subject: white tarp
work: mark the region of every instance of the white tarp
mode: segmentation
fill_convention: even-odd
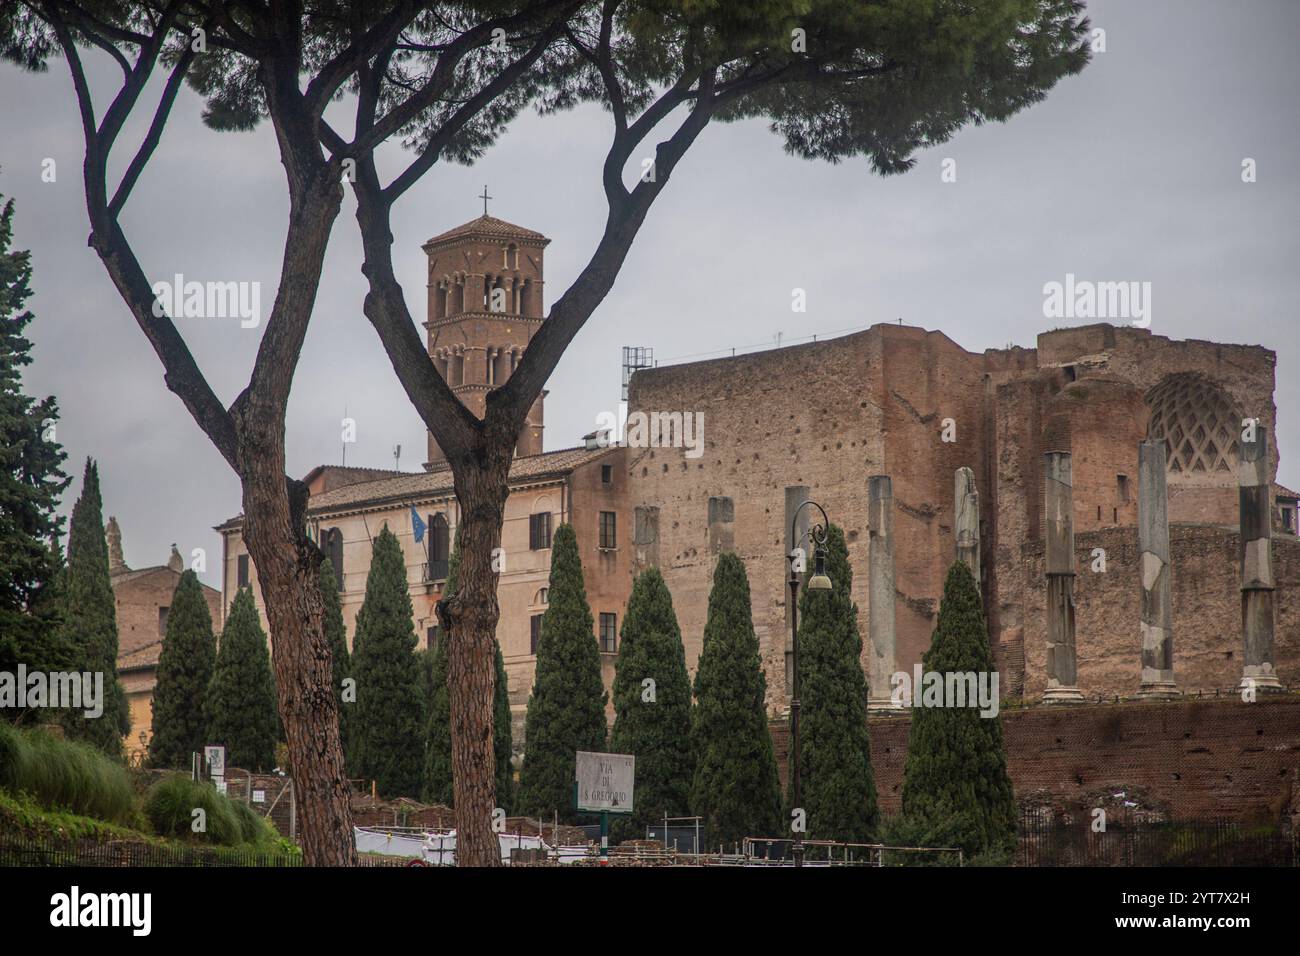
[[[455,865],[456,835],[454,830],[424,832],[392,832],[381,829],[353,828],[357,851],[422,859],[434,865]],[[501,833],[499,839],[503,862],[509,863],[511,851],[518,848],[529,849],[544,848],[552,859],[557,858],[562,862],[569,862],[587,857],[587,846],[553,848],[536,836]]]

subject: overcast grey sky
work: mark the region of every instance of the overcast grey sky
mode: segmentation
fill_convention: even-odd
[[[1298,282],[1300,184],[1300,4],[1290,0],[1102,0],[1089,4],[1093,25],[1106,31],[1106,51],[1042,102],[1003,124],[964,130],[950,143],[920,154],[912,173],[882,180],[857,160],[834,166],[791,158],[761,122],[711,126],[692,149],[650,215],[611,294],[568,351],[548,386],[546,448],[572,446],[619,398],[621,345],[651,345],[661,360],[852,330],[895,319],[943,332],[968,349],[1034,344],[1037,333],[1066,322],[1044,319],[1042,287],[1071,271],[1082,279],[1151,281],[1154,334],[1266,346],[1276,351],[1281,482],[1300,487]],[[119,517],[129,565],[162,564],[171,544],[208,549],[207,582],[217,585],[220,541],[211,526],[241,511],[238,481],[162,381],[161,367],[85,241],[88,229],[80,176],[82,138],[66,65],[57,60],[43,77],[0,66],[0,192],[17,200],[16,246],[34,252],[35,363],[24,377],[30,393],[56,395],[63,411],[58,433],[76,477],[64,507],[70,512],[86,455],[99,459],[107,513]],[[122,222],[150,278],[261,281],[264,315],[275,295],[287,210],[283,175],[270,130],[218,135],[201,127],[199,99],[187,90]],[[406,195],[395,214],[395,263],[414,316],[425,318],[423,240],[481,213],[476,194],[489,185],[492,214],[547,234],[547,305],[567,286],[590,256],[605,218],[599,172],[611,129],[608,115],[592,107],[546,119],[526,115],[476,167],[439,166]],[[360,308],[365,288],[351,196],[335,226],[315,314],[295,381],[288,422],[290,471],[341,461],[340,423],[345,407],[359,428],[347,463],[392,468],[392,447],[402,444],[402,469],[417,469],[425,458],[425,435]],[[218,395],[228,403],[246,382],[262,329],[240,329],[238,319],[189,319],[177,322]],[[791,313],[794,287],[807,289],[807,313]],[[1258,182],[1242,183],[1241,162],[1256,159]],[[957,183],[940,181],[945,158],[957,160]],[[41,182],[41,163],[56,160],[57,182]],[[116,68],[100,62],[97,76],[112,82]]]

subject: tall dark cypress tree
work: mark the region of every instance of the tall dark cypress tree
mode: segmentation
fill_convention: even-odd
[[[107,546],[102,517],[102,504],[97,465],[89,458],[85,468],[82,492],[74,507],[70,525],[67,568],[63,580],[63,631],[65,639],[74,650],[77,670],[103,674],[103,712],[100,718],[85,718],[81,711],[72,711],[65,716],[68,736],[85,741],[113,756],[121,755],[121,740],[130,729],[128,702],[117,674],[118,639],[114,597],[110,581]]]
[[[561,820],[574,821],[577,816],[572,803],[577,751],[604,752],[607,731],[605,708],[607,697],[601,677],[599,651],[594,632],[594,622],[586,597],[582,566],[573,527],[562,523],[553,537],[548,606],[542,620],[534,683],[527,710],[525,729],[525,755],[516,802],[519,812],[546,817],[558,811]]]
[[[425,755],[422,778],[421,797],[424,801],[451,807],[454,803],[451,746],[449,694],[446,681],[448,664],[446,649],[447,634],[442,634],[435,646],[428,651],[426,676],[428,716],[425,737]],[[459,534],[457,534],[448,563],[448,576],[443,588],[443,599],[450,599],[456,592],[460,560]]]
[[[345,680],[351,676],[351,664],[346,637],[346,630],[335,573],[330,558],[325,558],[320,569],[320,584],[324,607],[324,631],[331,650],[331,662],[332,678],[339,716],[340,737],[345,754],[348,753],[348,734],[351,703],[344,701],[343,686]]]
[[[665,816],[686,816],[694,767],[690,738],[691,689],[680,632],[669,591],[658,569],[651,568],[638,575],[634,581],[621,630],[613,693],[616,716],[611,734],[610,752],[635,755],[634,815],[617,818],[610,830],[615,841],[644,836],[646,825],[661,822]]]
[[[386,797],[419,796],[422,771],[421,749],[426,713],[422,698],[424,681],[415,652],[417,642],[404,556],[398,539],[385,525],[374,542],[365,598],[357,617],[351,665],[358,692],[350,722],[354,759],[349,762],[349,772],[376,781],[377,790]]]
[[[221,638],[215,666],[206,699],[207,729],[206,744],[226,746],[226,765],[256,772],[272,770],[275,765],[278,721],[275,690],[266,635],[261,626],[251,589],[240,588],[232,605]]]
[[[189,768],[192,753],[201,752],[206,743],[205,698],[216,666],[217,650],[210,612],[195,571],[187,570],[182,573],[170,605],[152,702],[152,734],[149,744],[148,759],[152,767]]]
[[[10,251],[14,206],[10,199],[0,211],[0,515],[4,516],[0,524],[0,671],[15,673],[20,662],[32,671],[61,671],[74,665],[73,655],[59,626],[61,605],[58,597],[62,559],[57,543],[64,524],[56,509],[69,480],[61,468],[66,456],[52,434],[59,410],[52,396],[38,402],[23,392],[21,372],[32,360],[25,330],[34,315],[23,307],[31,294],[30,281],[32,272],[29,251]],[[17,709],[0,709],[0,716],[14,720],[21,716]]]
[[[852,572],[842,529],[832,524],[828,529],[826,571],[832,582],[832,591],[803,591],[800,601],[801,758],[802,802],[807,818],[807,839],[871,842],[876,837],[879,817],[867,728],[868,689],[861,661],[862,641],[858,626],[858,608],[851,598]],[[793,800],[793,778],[789,797]]]
[[[1016,805],[1006,766],[1000,716],[982,717],[978,707],[913,707],[902,795],[902,816],[912,833],[929,845],[961,847],[970,857],[981,854],[1005,855],[1014,850],[1016,838]],[[948,571],[936,630],[922,664],[926,672],[991,674],[995,671],[978,587],[967,565],[956,561]],[[913,688],[913,705],[921,702],[922,688]]]
[[[753,628],[749,584],[742,560],[729,551],[718,558],[709,599],[708,614],[694,686],[696,704],[692,711],[692,740],[696,763],[691,793],[691,811],[704,817],[706,848],[737,845],[747,836],[785,836],[789,828],[782,825],[779,781],[765,707],[766,680],[761,663],[758,641]]]
[[[425,759],[421,797],[427,802],[454,806],[452,773],[449,699],[446,681],[447,670],[446,635],[441,639],[428,653],[426,663],[428,714],[425,749]],[[495,646],[494,724],[494,743],[496,806],[510,813],[513,805],[514,779],[510,760],[512,752],[512,728],[507,676],[499,643]],[[449,560],[448,577],[443,590],[443,599],[449,599],[456,593],[460,558],[458,533]]]

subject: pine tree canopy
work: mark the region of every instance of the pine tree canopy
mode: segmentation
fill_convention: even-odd
[[[1016,836],[1016,805],[1006,766],[1000,716],[982,717],[978,707],[920,707],[920,688],[914,688],[909,742],[902,796],[903,817],[930,846],[958,846],[969,855],[1010,853],[1014,848]],[[923,663],[925,672],[992,674],[994,669],[979,589],[968,566],[956,561],[948,571],[936,629]]]
[[[107,545],[102,518],[102,503],[97,465],[89,458],[85,468],[82,492],[74,507],[70,525],[67,568],[64,577],[63,629],[66,641],[73,647],[77,662],[76,670],[103,674],[103,712],[100,718],[85,718],[79,710],[65,715],[68,736],[92,744],[110,755],[121,755],[121,739],[130,729],[128,701],[117,675],[118,638],[115,600],[110,581]]]
[[[800,723],[802,800],[807,819],[806,839],[873,842],[879,822],[876,791],[870,754],[867,721],[868,690],[862,663],[862,641],[858,625],[858,608],[851,598],[852,573],[843,531],[837,525],[828,526],[826,571],[832,582],[832,591],[803,590],[800,600]]]
[[[266,634],[262,628],[251,589],[241,587],[233,601],[221,637],[215,666],[206,699],[207,729],[205,744],[225,746],[227,766],[257,772],[273,770],[275,766],[278,721],[275,690]]]
[[[166,629],[156,674],[156,682],[152,703],[152,732],[148,750],[149,764],[154,767],[189,769],[192,752],[201,752],[206,742],[205,702],[216,664],[217,648],[210,613],[200,581],[193,570],[185,570],[181,576],[169,607]]]
[[[421,746],[427,717],[423,698],[424,679],[415,652],[417,643],[405,559],[399,540],[385,525],[374,541],[365,599],[357,615],[351,664],[358,694],[348,725],[354,753],[348,762],[350,772],[374,781],[383,797],[420,796],[422,767]]]
[[[525,728],[525,757],[515,804],[519,812],[548,818],[557,811],[562,821],[577,820],[573,799],[577,751],[604,752],[607,732],[605,709],[607,698],[601,676],[601,666],[592,613],[588,604],[576,536],[571,525],[561,524],[553,535],[547,609],[542,619],[534,683],[528,705]]]
[[[705,848],[724,846],[729,850],[748,836],[786,837],[789,828],[781,820],[781,801],[776,764],[765,707],[766,683],[753,624],[749,585],[743,561],[731,552],[720,555],[715,569],[702,648],[695,678],[695,706],[692,712],[692,740],[696,763],[690,802],[692,813],[705,817]]]
[[[11,199],[0,207],[0,517],[0,646],[0,671],[15,673],[20,662],[33,671],[66,671],[77,662],[59,626],[61,607],[59,597],[62,557],[57,545],[64,523],[55,510],[70,480],[61,470],[66,456],[52,434],[59,415],[56,401],[50,396],[38,402],[23,392],[21,370],[32,361],[31,344],[24,334],[34,315],[23,307],[32,293],[30,252],[11,250],[14,205]],[[0,713],[10,720],[21,716],[18,711],[6,709]]]
[[[634,815],[616,819],[611,830],[616,841],[644,836],[646,826],[670,817],[688,815],[691,780],[694,772],[690,736],[691,689],[681,636],[670,593],[658,568],[647,569],[635,578],[622,625],[613,694],[616,715],[611,734],[610,752],[635,755]]]

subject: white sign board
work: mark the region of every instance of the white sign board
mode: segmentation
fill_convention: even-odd
[[[204,751],[205,757],[205,761],[208,767],[210,775],[215,778],[219,778],[224,777],[225,750],[224,746],[205,746]]]
[[[635,756],[629,755],[583,752],[576,752],[577,808],[582,811],[631,813],[633,809],[633,795],[635,771]]]
[[[223,795],[227,793],[227,785],[224,778],[215,778],[215,785],[218,792]]]
[[[252,790],[252,803],[265,803],[266,795],[265,790]]]

